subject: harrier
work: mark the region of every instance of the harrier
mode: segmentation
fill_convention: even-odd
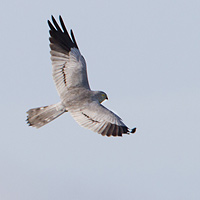
[[[106,93],[101,91],[92,91],[90,88],[87,75],[86,63],[84,57],[81,55],[72,30],[71,31],[71,37],[70,37],[62,19],[60,15],[59,17],[61,28],[52,15],[52,24],[48,19],[48,24],[50,28],[50,44],[51,52],[50,50],[53,70],[53,78],[59,95],[61,100],[59,103],[42,107],[30,109],[27,113],[27,123],[31,126],[39,128],[50,122],[64,113],[69,112],[76,122],[83,127],[87,128],[104,136],[121,136],[124,134],[134,133],[137,128],[130,129],[123,123],[121,118],[105,107],[101,103],[108,98]]]

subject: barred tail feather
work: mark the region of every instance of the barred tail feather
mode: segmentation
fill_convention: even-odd
[[[27,117],[27,122],[29,125],[34,127],[39,128],[45,125],[58,117],[63,114],[66,110],[64,106],[59,102],[59,103],[47,106],[30,109],[31,110],[27,111],[28,116]]]

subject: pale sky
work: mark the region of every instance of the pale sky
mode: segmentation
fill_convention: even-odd
[[[73,200],[123,200],[196,200],[200,198],[200,100],[200,1],[173,0],[110,1],[106,0],[96,1],[74,1],[60,0],[54,1],[40,0],[28,1],[5,1],[1,3],[0,12],[0,47],[1,93],[0,160],[0,200],[64,200],[68,199]],[[117,138],[107,138],[79,126],[68,113],[40,129],[31,128],[26,125],[26,111],[30,108],[52,104],[58,102],[59,98],[52,78],[49,43],[49,29],[47,23],[52,13],[57,20],[61,14],[68,29],[73,29],[79,47],[86,60],[90,86],[95,90],[104,90],[110,99],[102,104],[117,113],[130,128],[137,126],[136,134]]]

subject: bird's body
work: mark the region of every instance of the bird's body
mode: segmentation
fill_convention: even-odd
[[[61,102],[48,106],[37,108],[29,109],[27,120],[30,126],[39,128],[50,122],[64,113],[69,112],[76,121],[82,126],[103,135],[111,136],[122,136],[122,134],[134,133],[136,129],[135,128],[130,131],[126,125],[122,122],[121,118],[100,104],[106,99],[108,99],[106,93],[99,91],[92,91],[90,88],[87,75],[86,63],[78,48],[73,32],[71,31],[71,39],[60,15],[60,21],[62,28],[62,31],[52,15],[53,26],[49,20],[48,22],[50,29],[50,39],[51,57],[53,69],[53,77]]]

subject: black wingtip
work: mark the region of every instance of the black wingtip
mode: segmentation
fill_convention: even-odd
[[[53,21],[55,21],[55,19],[53,15],[51,15],[52,22]]]
[[[49,26],[50,30],[56,31],[56,30],[52,24],[48,19],[47,22]]]
[[[57,50],[60,49],[59,51],[60,51],[64,50],[68,52],[72,49],[70,48],[74,48],[74,47],[78,49],[78,46],[74,36],[73,32],[71,32],[71,38],[66,28],[63,20],[61,16],[62,15],[59,15],[60,25],[61,25],[60,27],[52,14],[51,17],[52,20],[48,20],[47,22],[49,26],[50,30],[49,29],[50,35],[50,44],[51,49],[53,48]]]
[[[68,34],[68,32],[63,20],[60,14],[59,17],[59,18],[61,26],[64,32],[64,33]]]
[[[136,131],[136,127],[132,129],[130,133],[135,133]]]
[[[72,28],[70,31],[72,39],[72,40],[74,43],[77,49],[79,49],[75,39],[75,38]]]
[[[63,20],[60,14],[59,16],[59,20],[62,21],[63,21]]]

